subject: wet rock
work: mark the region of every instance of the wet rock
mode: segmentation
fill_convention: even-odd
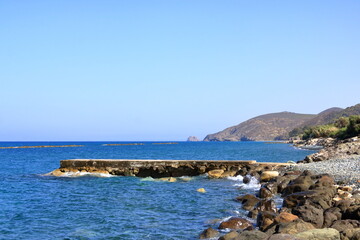
[[[310,205],[305,205],[294,208],[292,211],[292,213],[296,215],[300,218],[302,219],[306,222],[312,223],[315,227],[320,228],[323,226],[324,220],[323,214],[323,210],[314,206]]]
[[[226,172],[222,173],[220,177],[222,178],[231,177],[235,176],[237,172],[235,171],[224,171]]]
[[[49,173],[43,175],[48,176],[54,176],[59,177],[64,175],[65,173],[65,171],[61,171],[60,169],[55,169],[55,170]]]
[[[203,239],[214,238],[218,236],[219,236],[219,232],[216,230],[210,227],[211,228],[206,229],[200,234],[199,239]]]
[[[249,227],[252,227],[252,224],[247,220],[243,218],[235,217],[233,217],[228,220],[221,223],[219,227],[219,229],[225,229],[227,228],[236,230],[241,229],[245,229]]]
[[[224,170],[220,169],[214,169],[216,170],[212,170],[208,172],[208,177],[211,178],[221,178],[221,177],[224,172]]]
[[[246,184],[247,184],[251,181],[251,177],[247,176],[246,175],[243,179],[243,183]]]
[[[255,207],[259,212],[263,212],[266,211],[276,213],[277,211],[276,205],[274,201],[275,200],[269,199],[271,200],[263,200],[259,201],[257,205]]]
[[[281,223],[277,225],[276,230],[277,233],[294,234],[305,231],[313,229],[315,229],[315,227],[310,223],[308,223],[300,219],[298,219],[296,220],[291,222],[285,223]]]
[[[286,212],[281,212],[277,217],[276,215],[275,222],[278,223],[286,223],[294,221],[298,219],[299,219],[299,217],[293,214]]]
[[[260,178],[261,182],[267,182],[279,176],[279,172],[277,171],[265,171],[261,173]]]
[[[205,193],[206,193],[206,190],[204,188],[200,188],[196,190],[198,191],[196,192]]]
[[[228,233],[223,236],[222,236],[217,240],[234,240],[238,238],[240,234],[239,233],[235,231],[232,231]]]
[[[340,240],[340,234],[336,229],[330,228],[326,228],[322,229],[314,229],[302,232],[295,234],[295,237],[306,240]]]
[[[341,232],[347,229],[360,228],[360,221],[358,220],[352,220],[346,219],[348,220],[338,220],[334,222],[331,226],[331,228],[337,229],[340,233]]]
[[[277,215],[273,212],[264,211],[259,213],[257,219],[257,225],[261,231],[265,231],[269,229],[273,224],[274,226],[275,219]]]
[[[268,239],[268,235],[258,230],[255,230],[251,231],[244,231],[240,233],[236,240],[266,240]]]
[[[253,209],[260,200],[260,199],[255,196],[251,194],[246,194],[246,195],[239,197],[236,198],[236,200],[240,201],[242,204],[242,208],[249,211]]]
[[[254,219],[256,219],[258,215],[259,211],[256,209],[252,209],[254,210],[249,211],[247,215],[247,217]]]
[[[271,198],[273,195],[273,194],[269,189],[265,187],[261,187],[259,191],[259,197],[265,199]]]

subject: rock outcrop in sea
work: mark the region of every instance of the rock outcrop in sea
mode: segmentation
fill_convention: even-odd
[[[201,141],[195,136],[189,136],[187,140],[187,141],[192,142],[196,142]]]

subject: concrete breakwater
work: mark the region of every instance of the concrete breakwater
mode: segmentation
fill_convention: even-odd
[[[195,176],[207,173],[214,178],[220,178],[229,176],[233,176],[247,172],[251,169],[252,170],[260,171],[265,170],[275,170],[281,167],[291,165],[287,163],[260,163],[253,160],[244,161],[246,160],[147,160],[125,159],[72,159],[70,160],[64,160],[60,161],[60,168],[49,173],[46,175],[59,176],[65,175],[69,172],[81,172],[109,174],[113,175],[124,176],[151,177],[155,178],[168,177]]]

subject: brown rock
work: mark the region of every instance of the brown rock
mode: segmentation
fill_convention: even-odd
[[[211,178],[221,178],[221,177],[224,172],[224,170],[220,169],[214,169],[216,170],[212,170],[208,172],[208,177]]]
[[[350,229],[345,229],[345,230],[341,232],[341,240],[360,240],[360,228],[352,228]]]
[[[273,194],[270,190],[265,187],[261,187],[259,191],[259,197],[261,198],[268,199],[272,197],[273,195]]]
[[[259,202],[258,203],[255,207],[259,212],[263,212],[266,211],[276,213],[277,211],[276,205],[274,201],[274,200],[269,199],[271,200],[262,200]]]
[[[206,229],[200,234],[199,239],[203,239],[214,238],[218,236],[219,236],[219,232],[216,230],[210,227],[211,228]]]
[[[274,224],[276,216],[277,216],[274,212],[270,212],[264,211],[259,213],[257,219],[257,224],[259,228],[261,231],[265,231],[271,227]]]
[[[236,230],[241,229],[245,229],[249,227],[252,227],[252,224],[247,220],[243,218],[235,217],[233,217],[228,220],[221,223],[219,227],[219,229],[225,229],[227,228]]]
[[[311,205],[304,205],[294,208],[292,211],[292,213],[298,216],[298,217],[302,219],[306,222],[312,223],[315,227],[320,228],[322,227],[324,222],[323,209],[321,209]]]
[[[318,195],[320,193],[318,192],[313,190],[311,191],[307,191],[295,193],[289,195],[284,198],[283,205],[284,207],[291,208],[295,207],[299,205],[299,206],[304,204],[306,199],[313,198],[313,197]]]
[[[228,233],[223,236],[222,236],[217,240],[233,240],[238,238],[239,237],[239,233],[235,231],[232,231]]]
[[[242,208],[249,211],[253,209],[258,202],[260,202],[260,199],[255,196],[251,194],[246,194],[246,195],[239,197],[236,198],[236,200],[240,201],[242,204]]]
[[[338,220],[334,222],[331,226],[331,228],[337,229],[340,233],[341,232],[347,229],[360,228],[360,221],[358,220],[351,220],[347,219],[349,220]]]
[[[342,211],[338,208],[334,207],[327,209],[324,213],[324,222],[323,227],[330,227],[336,220],[340,220],[342,215],[341,212]]]
[[[267,182],[279,176],[279,172],[277,171],[265,171],[263,172],[262,172],[260,176],[260,180],[263,182]]]
[[[293,214],[285,212],[281,212],[275,219],[275,222],[278,223],[285,223],[294,221],[298,219],[299,217]]]

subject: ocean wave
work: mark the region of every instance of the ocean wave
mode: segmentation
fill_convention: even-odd
[[[234,184],[234,186],[239,187],[242,189],[258,189],[262,186],[261,185],[258,180],[258,179],[252,176],[248,175],[246,176],[250,178],[250,182],[246,184],[244,183],[243,182],[243,176],[239,175],[238,176],[232,177],[228,177],[228,179],[235,181],[241,182],[239,183]]]
[[[108,173],[99,173],[93,172],[95,173],[87,172],[82,172],[78,171],[76,172],[68,171],[70,172],[65,172],[62,174],[55,177],[72,177],[70,178],[77,177],[99,177],[104,178],[115,177],[115,176]],[[41,176],[55,176],[53,175],[45,174]]]

